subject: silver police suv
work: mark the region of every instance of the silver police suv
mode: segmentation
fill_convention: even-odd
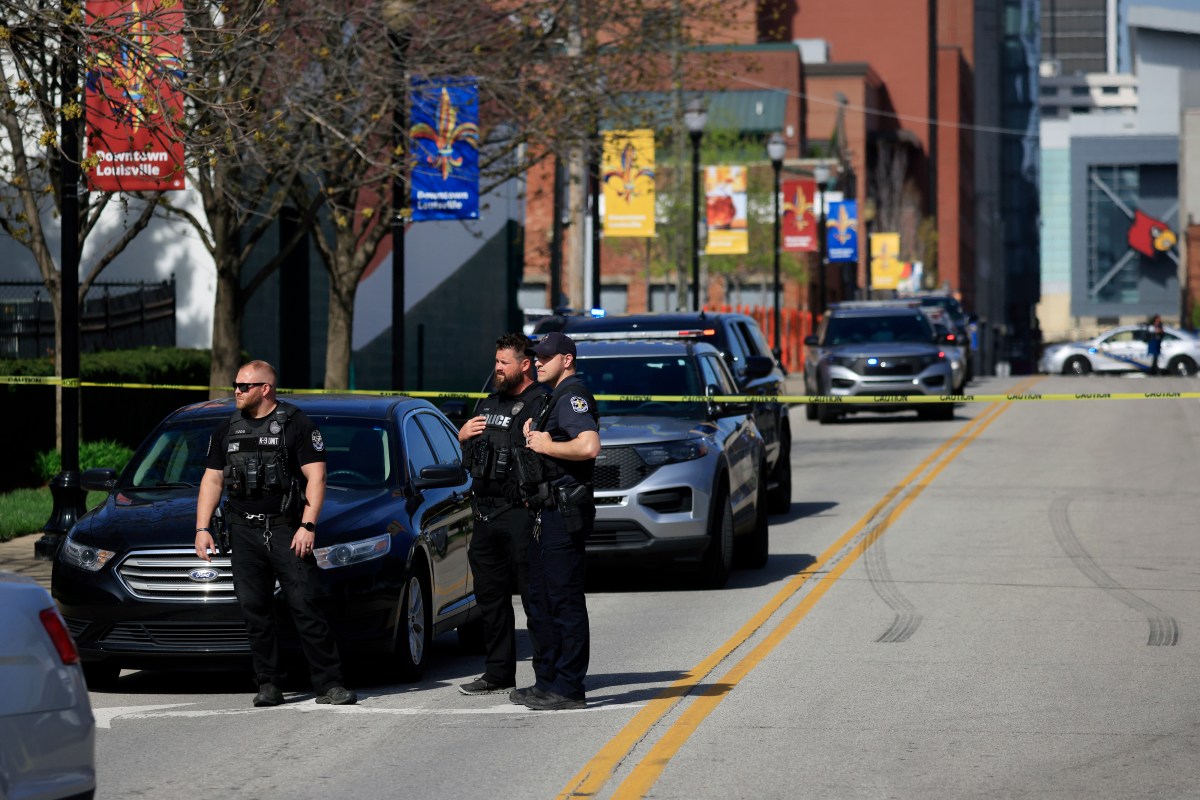
[[[852,398],[867,396],[906,397],[916,395],[944,395],[952,393],[954,380],[945,337],[937,334],[929,318],[918,305],[898,305],[894,303],[831,304],[815,335],[806,338],[805,384],[808,394],[831,396],[833,401],[810,404],[806,407],[807,417],[825,424],[836,421],[842,415],[866,411],[887,412],[915,409],[921,418],[953,419],[952,403],[920,403],[852,404]]]
[[[598,400],[602,448],[595,465],[594,490],[597,514],[593,532],[587,542],[589,561],[615,565],[641,566],[671,564],[692,571],[701,586],[711,588],[723,587],[735,562],[754,569],[765,565],[768,553],[766,450],[750,404],[716,399],[740,394],[719,350],[700,340],[589,341],[586,334],[573,335],[578,348],[577,371],[594,395],[621,397]],[[660,396],[689,396],[685,401],[663,400]]]

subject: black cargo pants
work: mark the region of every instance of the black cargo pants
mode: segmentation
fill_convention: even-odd
[[[336,641],[325,615],[316,604],[317,566],[313,555],[300,559],[289,547],[296,528],[283,518],[271,522],[272,537],[269,550],[264,540],[264,526],[252,524],[235,514],[229,514],[228,521],[231,536],[234,591],[246,624],[256,681],[260,685],[267,682],[277,683],[282,679],[275,615],[274,585],[277,579],[287,602],[302,649],[308,663],[314,690],[320,695],[330,686],[344,683]]]

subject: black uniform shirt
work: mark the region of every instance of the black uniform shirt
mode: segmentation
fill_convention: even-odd
[[[559,397],[550,411],[543,429],[551,435],[552,440],[559,442],[573,440],[586,430],[599,433],[598,414],[594,397],[578,374],[566,377],[556,388],[555,392]],[[592,483],[595,459],[581,461],[553,458],[563,472],[581,483]]]
[[[539,416],[550,393],[548,388],[538,382],[534,382],[520,394],[515,396],[500,392],[494,392],[481,402],[475,411],[486,416],[486,428],[480,436],[487,439],[496,448],[510,449],[525,445],[523,427],[526,419],[535,419]],[[489,479],[480,479],[475,484],[474,490],[478,495],[490,497],[506,497],[513,501],[519,498],[515,468],[510,459],[508,473],[503,483]],[[472,446],[475,440],[464,443],[464,449]]]
[[[297,409],[288,417],[284,430],[284,443],[288,451],[287,467],[289,475],[299,478],[302,486],[307,484],[299,467],[305,464],[326,461],[325,446],[320,432],[303,411]],[[211,436],[207,456],[206,467],[220,471],[227,465],[228,440],[232,429],[236,436],[245,433],[260,433],[264,436],[279,432],[272,429],[278,424],[274,410],[265,417],[257,419],[242,417],[234,424],[230,417],[222,421]],[[281,492],[275,493],[263,492],[258,496],[241,499],[229,497],[229,506],[231,511],[244,514],[279,514],[282,494],[287,490],[286,485]]]

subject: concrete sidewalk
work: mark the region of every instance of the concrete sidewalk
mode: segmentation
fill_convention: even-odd
[[[19,537],[9,541],[0,543],[0,570],[30,576],[49,589],[51,580],[52,562],[35,559],[35,543],[42,537],[40,532]]]

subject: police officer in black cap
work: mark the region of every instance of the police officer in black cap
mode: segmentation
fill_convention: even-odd
[[[274,617],[276,580],[284,592],[309,666],[317,703],[344,705],[356,703],[356,694],[344,688],[337,643],[324,614],[316,603],[317,567],[313,552],[316,525],[325,495],[326,461],[322,436],[311,420],[293,404],[277,401],[275,368],[263,361],[251,361],[240,368],[235,379],[236,412],[213,432],[197,502],[196,555],[208,562],[217,550],[210,523],[223,492],[228,494],[227,522],[231,539],[234,591],[245,620],[258,690],[254,706],[279,706],[285,699],[278,685],[282,677]]]
[[[494,390],[477,408],[477,415],[464,424],[457,435],[464,451],[464,464],[473,474],[474,532],[468,554],[474,580],[476,600],[481,610],[486,652],[484,675],[459,687],[461,693],[469,695],[507,693],[516,686],[515,616],[512,601],[514,587],[519,590],[528,617],[527,544],[534,521],[522,502],[511,457],[513,449],[525,445],[524,422],[541,414],[550,391],[536,381],[532,358],[525,351],[530,341],[522,334],[510,333],[496,340]],[[536,655],[537,642],[531,634]]]
[[[522,476],[522,485],[534,522],[533,537],[529,543],[529,628],[539,647],[534,655],[535,685],[510,692],[511,701],[537,711],[586,708],[584,681],[589,661],[590,636],[585,597],[585,543],[592,529],[595,513],[592,482],[595,461],[601,447],[595,398],[576,374],[576,345],[561,332],[552,332],[526,352],[536,358],[539,381],[553,389],[548,408],[538,419],[525,422],[527,449],[538,456],[542,471],[536,484]],[[526,463],[523,453],[517,455],[522,466]]]

